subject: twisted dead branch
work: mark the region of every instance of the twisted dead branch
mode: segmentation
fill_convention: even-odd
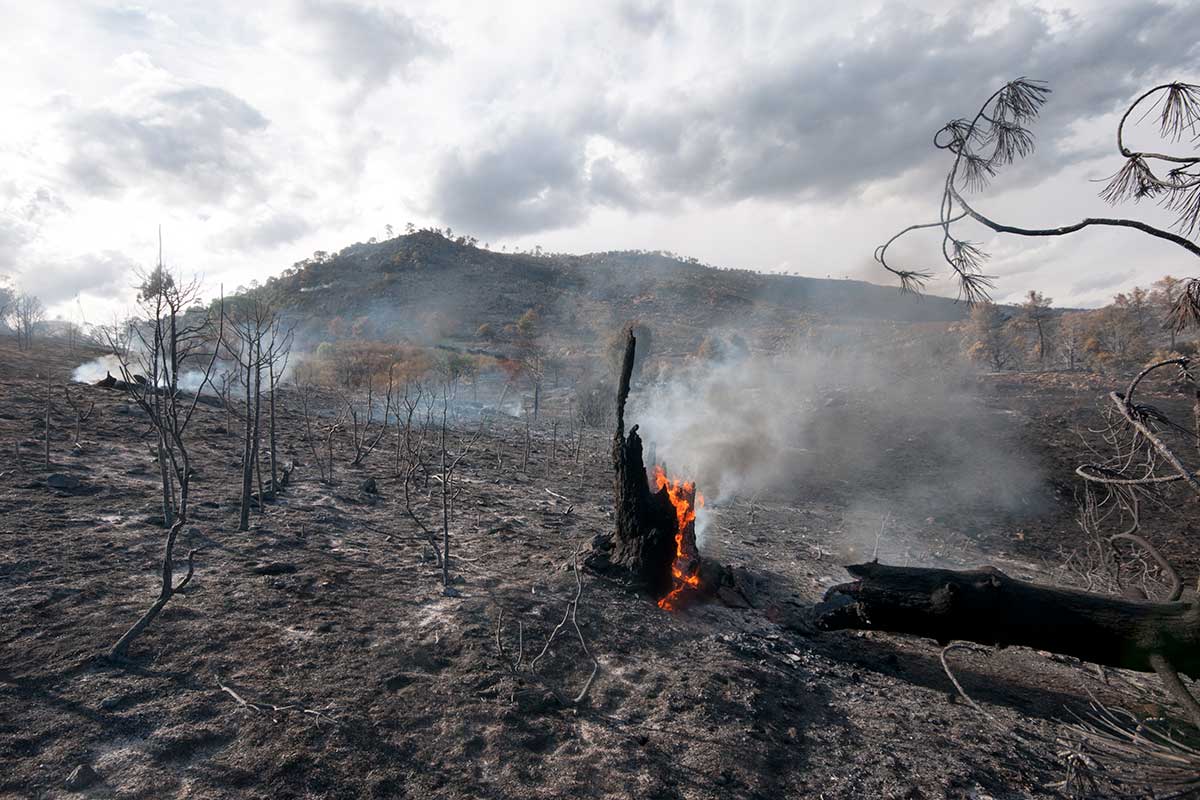
[[[248,700],[231,686],[227,684],[218,675],[217,684],[221,691],[232,697],[239,706],[253,712],[264,713],[273,713],[294,712],[312,717],[317,727],[323,721],[335,726],[339,724],[339,720],[329,715],[326,711],[333,707],[331,703],[326,709],[311,709],[298,704],[278,705],[261,701]]]

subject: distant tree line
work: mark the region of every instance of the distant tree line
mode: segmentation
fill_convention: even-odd
[[[1110,374],[1119,374],[1152,360],[1195,354],[1198,348],[1194,340],[1181,334],[1174,322],[1174,313],[1185,282],[1168,274],[1147,288],[1138,286],[1114,296],[1112,303],[1098,309],[1075,311],[1059,311],[1051,308],[1051,299],[1036,291],[1029,291],[1020,305],[1004,307],[990,302],[976,303],[963,327],[965,352],[975,361],[990,370],[1025,369],[1044,369],[1089,370]]]

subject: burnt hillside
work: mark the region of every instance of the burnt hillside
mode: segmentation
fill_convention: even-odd
[[[311,326],[369,329],[374,335],[469,340],[486,324],[498,338],[525,310],[536,309],[544,329],[567,342],[587,347],[599,332],[609,331],[632,319],[651,319],[680,346],[692,346],[709,332],[726,328],[754,331],[761,335],[802,327],[803,320],[817,318],[827,321],[947,322],[964,318],[966,307],[946,298],[903,295],[897,289],[858,281],[818,279],[722,269],[660,253],[622,251],[577,255],[539,255],[499,253],[448,239],[433,231],[423,231],[377,243],[362,243],[300,262],[267,284],[278,300]]]

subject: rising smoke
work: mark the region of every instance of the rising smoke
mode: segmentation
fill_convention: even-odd
[[[836,498],[842,507],[898,510],[923,518],[951,511],[960,514],[975,511],[1021,514],[1037,511],[1043,501],[1040,469],[1019,442],[1018,422],[1011,414],[988,408],[968,367],[943,365],[925,348],[892,349],[885,355],[865,344],[828,350],[800,345],[776,356],[733,351],[716,360],[696,360],[679,370],[636,387],[630,399],[630,420],[639,424],[648,451],[673,474],[696,480],[710,507],[755,496],[796,504]],[[708,521],[702,512],[696,523],[701,539]]]

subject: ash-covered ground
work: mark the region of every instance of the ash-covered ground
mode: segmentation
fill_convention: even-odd
[[[285,392],[280,458],[297,463],[291,486],[237,532],[240,442],[224,411],[202,404],[193,423],[194,507],[178,555],[197,547],[195,578],[133,646],[130,664],[114,665],[100,656],[156,597],[164,534],[149,424],[122,393],[75,384],[72,393],[96,405],[77,448],[61,388],[82,358],[48,344],[31,354],[0,353],[0,797],[181,797],[962,798],[1056,796],[1066,768],[1057,739],[1093,697],[1118,705],[1168,703],[1153,677],[1106,670],[1020,648],[951,654],[957,678],[996,723],[957,698],[932,641],[870,633],[810,634],[790,623],[829,586],[847,579],[840,565],[877,557],[888,563],[998,566],[1016,577],[1061,583],[1062,553],[1078,545],[1070,469],[1102,385],[1034,376],[977,379],[973,404],[996,423],[979,430],[976,447],[1010,451],[1016,441],[1039,477],[1029,513],[977,503],[959,513],[932,505],[923,493],[887,494],[882,471],[851,482],[810,470],[811,480],[709,504],[704,551],[755,577],[754,608],[700,605],[672,614],[623,585],[583,571],[577,622],[601,669],[582,704],[568,704],[592,670],[576,639],[564,635],[528,670],[577,588],[571,554],[612,528],[611,431],[588,432],[577,464],[561,430],[554,451],[550,425],[534,426],[529,466],[522,471],[525,423],[500,416],[461,464],[452,524],[452,596],[444,595],[428,545],[405,512],[387,441],[359,469],[339,450],[335,485],[322,484],[301,437],[295,399]],[[814,410],[820,428],[872,431],[885,443],[894,428],[880,406],[852,392]],[[910,429],[886,468],[920,475],[939,454]],[[54,386],[50,468],[42,453],[47,369]],[[1189,530],[1165,525],[1149,531],[1172,556]],[[515,675],[497,646],[499,637],[511,657],[521,634],[527,658]],[[66,783],[81,764],[96,774],[77,794]],[[436,514],[436,487],[417,502],[420,514]]]

